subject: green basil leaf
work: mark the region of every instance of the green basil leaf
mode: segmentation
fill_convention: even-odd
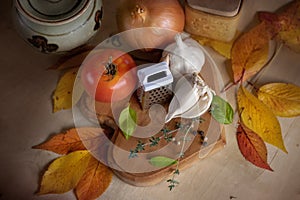
[[[222,124],[228,124],[232,123],[234,113],[232,108],[230,104],[226,101],[220,97],[215,95],[213,98],[211,106],[211,114],[215,120]]]
[[[136,114],[135,110],[131,109],[129,104],[125,109],[124,108],[120,114],[119,121],[119,126],[123,133],[126,139],[128,140],[133,133],[136,127],[137,118],[137,114]]]
[[[177,161],[173,159],[167,157],[161,156],[155,156],[157,157],[152,157],[149,162],[154,166],[159,167],[164,167],[172,165],[176,163],[177,163]]]

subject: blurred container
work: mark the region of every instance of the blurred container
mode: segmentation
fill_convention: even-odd
[[[185,7],[186,21],[185,30],[189,33],[227,42],[233,39],[235,35],[239,20],[240,16],[240,9],[242,5],[242,0],[186,0]]]
[[[70,51],[71,50],[86,43],[97,31],[100,27],[103,12],[102,7],[102,0],[25,0],[15,0],[14,11],[16,27],[22,37],[33,46],[45,53],[62,52]]]

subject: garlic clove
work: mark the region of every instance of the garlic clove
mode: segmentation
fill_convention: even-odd
[[[202,115],[209,110],[210,107],[213,99],[213,93],[211,89],[207,87],[206,90],[205,95],[201,96],[198,101],[191,109],[184,113],[182,113],[180,117],[187,118],[194,118],[198,117]]]
[[[176,116],[180,115],[185,112],[187,111],[197,103],[199,99],[198,88],[193,84],[191,79],[191,75],[186,75],[182,77],[177,81],[174,91],[174,96],[170,102],[168,112],[166,117],[165,119],[166,123]]]

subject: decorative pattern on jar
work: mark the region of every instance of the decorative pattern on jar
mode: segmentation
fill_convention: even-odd
[[[31,45],[43,53],[66,52],[76,48],[85,44],[96,34],[100,27],[103,14],[102,0],[29,0],[25,1],[21,0],[15,0],[14,10],[15,20],[15,25],[21,37]]]

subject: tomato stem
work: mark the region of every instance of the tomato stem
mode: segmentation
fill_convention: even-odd
[[[116,74],[117,70],[117,65],[115,65],[112,61],[112,57],[111,55],[108,59],[108,61],[105,65],[105,69],[106,69],[105,75],[109,76],[111,77],[107,80],[109,81],[113,79]]]

